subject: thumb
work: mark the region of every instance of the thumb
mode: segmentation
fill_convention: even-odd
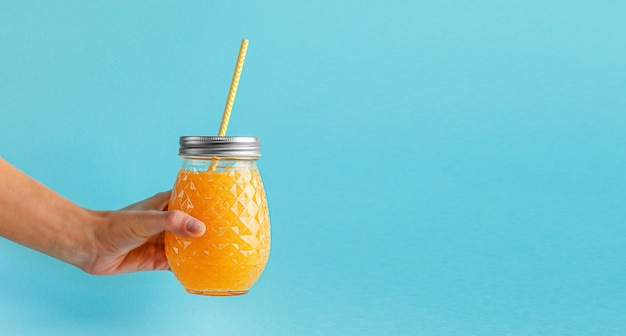
[[[198,237],[204,234],[206,227],[204,223],[197,219],[179,210],[172,210],[168,211],[148,211],[136,212],[136,215],[140,217],[131,222],[131,231],[136,235],[142,238],[147,238],[164,231],[168,231],[178,236],[189,238]]]

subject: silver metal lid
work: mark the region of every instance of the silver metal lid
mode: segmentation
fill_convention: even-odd
[[[180,141],[179,156],[190,157],[251,157],[256,158],[260,157],[260,138],[256,137],[230,136],[181,136]]]

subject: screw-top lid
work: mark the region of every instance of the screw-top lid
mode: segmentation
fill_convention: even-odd
[[[256,158],[260,157],[260,138],[256,137],[228,136],[180,136],[180,143],[179,156],[190,157],[251,157]]]

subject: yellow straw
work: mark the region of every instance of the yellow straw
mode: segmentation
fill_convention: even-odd
[[[239,54],[237,60],[235,70],[232,79],[223,115],[218,134],[218,136],[225,136],[234,102],[236,93],[241,75],[244,63],[249,41],[243,38],[240,48]],[[210,171],[216,171],[217,165],[219,158],[213,156],[211,164],[209,168]]]
[[[218,134],[218,136],[225,136],[234,102],[236,93],[241,75],[244,63],[249,41],[243,38],[241,45],[236,65],[226,103],[223,115]]]

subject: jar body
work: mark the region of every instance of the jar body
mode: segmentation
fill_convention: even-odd
[[[182,238],[169,232],[165,232],[165,249],[168,262],[173,273],[188,292],[195,294],[210,295],[236,295],[246,293],[261,275],[268,260],[270,249],[270,233],[269,216],[266,196],[255,159],[226,158],[214,159],[197,159],[183,157],[183,164],[176,179],[169,203],[169,210],[181,210],[203,221],[207,226],[205,234],[198,238]]]

